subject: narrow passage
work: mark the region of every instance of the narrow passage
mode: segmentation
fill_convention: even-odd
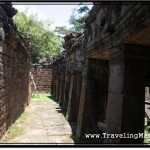
[[[63,116],[62,111],[57,103],[51,99],[50,98],[49,94],[40,94],[40,99],[34,96],[35,97],[34,99],[32,95],[32,99],[29,106],[26,108],[25,112],[29,113],[28,114],[28,118],[19,125],[22,126],[24,130],[22,135],[17,137],[14,139],[10,141],[7,142],[9,143],[47,143],[54,144],[65,143],[63,144],[70,143],[74,143],[72,139],[70,137],[72,134],[72,130],[69,124],[65,119],[64,114]]]

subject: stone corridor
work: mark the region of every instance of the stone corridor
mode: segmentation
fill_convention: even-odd
[[[47,63],[32,64],[31,70],[31,60],[32,46],[30,37],[25,33],[19,32],[13,21],[13,17],[18,12],[11,6],[0,5],[1,18],[0,21],[0,109],[0,138],[2,138],[9,128],[24,111],[29,112],[29,118],[23,123],[19,125],[24,127],[24,134],[8,142],[11,143],[46,143],[55,144],[66,143],[74,144],[70,137],[73,132],[77,139],[81,140],[85,138],[85,134],[97,134],[101,133],[114,134],[135,134],[144,133],[145,125],[144,126],[145,114],[145,91],[149,96],[150,90],[146,91],[145,89],[150,87],[150,8],[148,4],[144,2],[95,2],[85,21],[84,33],[70,33],[65,36],[63,45],[64,51],[59,55],[53,58]],[[29,104],[32,91],[30,80],[31,71],[35,78],[39,92],[47,92],[55,97],[57,103],[52,100],[38,102]],[[104,144],[144,144],[144,137],[136,138],[112,138],[110,137],[103,140]]]
[[[51,99],[47,100],[49,101],[40,101],[32,103],[32,101],[25,111],[26,112],[29,114],[28,119],[26,120],[22,123],[19,125],[23,127],[24,131],[23,135],[19,136],[14,139],[10,141],[7,142],[10,143],[28,143],[32,144],[37,143],[43,144],[42,143],[50,144],[54,144],[55,145],[63,143],[67,144],[72,144],[74,143],[70,136],[72,134],[72,130],[70,125],[69,124],[65,119],[64,115],[63,115],[59,106],[56,102]]]

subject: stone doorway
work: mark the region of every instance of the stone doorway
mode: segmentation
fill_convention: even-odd
[[[89,77],[90,85],[91,97],[90,95],[91,103],[91,114],[93,119],[92,123],[93,129],[94,127],[97,132],[104,132],[105,130],[105,126],[106,114],[107,106],[108,90],[109,72],[109,67],[108,60],[103,60],[95,58],[90,58],[89,61]]]

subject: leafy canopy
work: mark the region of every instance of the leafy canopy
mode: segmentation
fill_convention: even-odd
[[[85,19],[87,18],[89,10],[91,10],[87,7],[89,6],[81,6],[79,5],[78,7],[74,9],[70,17],[69,22],[73,27],[71,29],[76,32],[83,32],[84,30],[85,23]]]
[[[51,26],[52,22],[48,20],[39,20],[37,14],[28,14],[28,10],[23,11],[19,12],[18,12],[16,16],[15,15],[14,20],[19,30],[21,31],[29,34],[31,38],[31,42],[33,43],[32,50],[32,62],[34,63],[38,61],[37,57],[43,57],[50,58],[59,54],[61,51],[62,42],[60,38],[56,35],[54,31],[51,30]]]

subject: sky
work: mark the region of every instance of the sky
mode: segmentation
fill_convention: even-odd
[[[25,4],[27,3],[22,4],[22,3],[23,2],[19,3],[15,2],[17,3],[13,3],[13,7],[14,7],[19,11],[20,11],[24,10],[28,8],[28,12],[31,13],[37,13],[40,20],[41,19],[49,19],[53,22],[52,27],[54,30],[55,26],[67,26],[68,28],[72,26],[69,25],[69,19],[72,13],[72,10],[78,6],[79,4],[79,2],[61,3],[57,3],[57,6],[56,3],[43,3],[39,5],[39,3],[31,3]],[[83,5],[89,4],[88,5],[88,6],[91,10],[92,6],[92,3],[88,2],[84,2]]]

